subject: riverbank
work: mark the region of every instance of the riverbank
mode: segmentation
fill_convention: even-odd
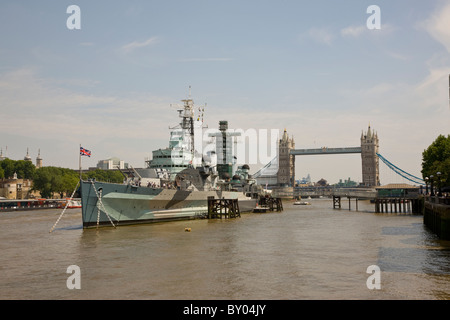
[[[438,237],[444,240],[450,240],[450,205],[441,203],[434,201],[425,201],[424,212],[424,224],[431,230],[438,235]]]

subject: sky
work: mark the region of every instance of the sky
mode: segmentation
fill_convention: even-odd
[[[79,145],[91,150],[92,156],[81,159],[83,168],[94,167],[100,160],[117,157],[137,168],[145,166],[144,160],[156,149],[168,147],[169,129],[178,123],[175,105],[188,96],[189,89],[196,105],[206,105],[204,119],[208,127],[216,128],[220,120],[227,120],[230,128],[246,130],[284,130],[295,139],[296,148],[346,147],[359,146],[361,133],[369,127],[378,133],[380,153],[391,162],[409,173],[420,176],[422,153],[440,134],[450,135],[449,79],[450,69],[450,2],[433,0],[347,1],[254,0],[226,1],[207,0],[125,1],[10,1],[0,1],[0,147],[4,155],[13,160],[22,160],[28,151],[34,161],[39,149],[44,165],[78,169]],[[296,179],[311,175],[313,182],[323,178],[332,183],[349,178],[361,182],[361,155],[296,156]],[[379,29],[368,28],[377,16],[367,8],[372,5],[380,7]],[[395,179],[380,165],[382,185]],[[80,7],[79,19],[74,20],[73,11],[66,12],[71,4]],[[250,171],[254,172],[266,163],[250,163]],[[68,19],[70,25],[77,21],[81,29],[68,28]]]

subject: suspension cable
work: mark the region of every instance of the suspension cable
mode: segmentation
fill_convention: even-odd
[[[393,171],[404,178],[410,181],[421,185],[425,185],[424,181],[420,178],[408,173],[408,172],[405,171],[396,166],[389,161],[380,154],[378,153],[376,153],[379,158]]]

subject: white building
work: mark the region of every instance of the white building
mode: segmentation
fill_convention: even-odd
[[[123,169],[128,168],[128,164],[116,157],[111,157],[113,158],[98,161],[97,168],[99,169],[106,170],[119,169]]]

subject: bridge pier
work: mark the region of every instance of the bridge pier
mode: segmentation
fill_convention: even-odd
[[[375,198],[375,212],[378,213],[420,213],[420,207],[418,199],[414,198]]]
[[[341,196],[337,196],[333,195],[333,209],[339,208],[340,210],[341,208]],[[347,195],[348,201],[348,209],[351,210],[351,201],[352,197],[348,196]],[[355,201],[356,211],[358,211],[358,199],[359,198],[355,197]]]

